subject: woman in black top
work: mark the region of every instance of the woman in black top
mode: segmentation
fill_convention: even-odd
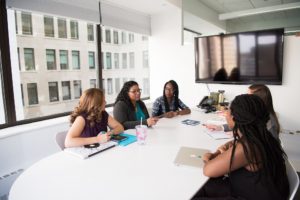
[[[236,97],[231,104],[230,109],[226,115],[226,119],[229,126],[233,130],[234,140],[233,145],[222,151],[217,151],[214,153],[208,153],[203,156],[204,163],[203,174],[211,178],[196,195],[193,199],[213,199],[217,198],[226,199],[237,199],[258,200],[256,199],[272,200],[276,199],[281,200],[287,199],[289,194],[289,185],[286,170],[285,161],[287,157],[282,148],[278,140],[273,137],[267,129],[266,124],[270,116],[265,104],[258,96],[245,94]],[[229,178],[224,177],[228,174]]]

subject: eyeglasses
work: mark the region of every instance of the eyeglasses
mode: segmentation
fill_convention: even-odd
[[[173,93],[175,91],[173,89],[169,88],[165,88],[165,91],[168,91]]]
[[[136,90],[128,91],[131,93],[141,93],[142,91],[142,89],[140,89]]]

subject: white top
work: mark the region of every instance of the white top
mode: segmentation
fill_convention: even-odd
[[[184,166],[177,166],[173,163],[177,153],[181,146],[209,149],[213,151],[219,146],[229,140],[215,140],[203,131],[205,128],[201,125],[193,126],[182,124],[181,121],[187,119],[197,120],[204,124],[209,119],[215,120],[220,118],[215,114],[205,114],[197,110],[193,110],[191,115],[180,116],[170,119],[163,118],[153,127],[148,129],[148,135],[145,146],[134,143],[124,147],[119,146],[103,152],[85,160],[81,159],[62,151],[52,155],[36,163],[28,169],[16,180],[11,189],[9,196],[9,200],[21,200],[25,199],[36,200],[57,200],[61,199],[66,200],[79,200],[86,199],[91,200],[108,199],[153,200],[168,199],[179,200],[190,199],[208,179],[202,174],[202,169]],[[134,134],[136,130],[128,130],[125,132]]]

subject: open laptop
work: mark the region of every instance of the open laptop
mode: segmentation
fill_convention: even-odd
[[[203,164],[202,155],[210,151],[206,149],[195,148],[187,147],[181,147],[177,154],[176,159],[175,157],[174,163],[177,165],[184,165],[191,166],[195,167],[202,168],[204,163]]]

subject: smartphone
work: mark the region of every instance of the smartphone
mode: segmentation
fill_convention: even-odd
[[[116,135],[112,135],[111,138],[112,141],[120,142],[126,140],[127,138],[128,137],[124,136],[118,134]]]

